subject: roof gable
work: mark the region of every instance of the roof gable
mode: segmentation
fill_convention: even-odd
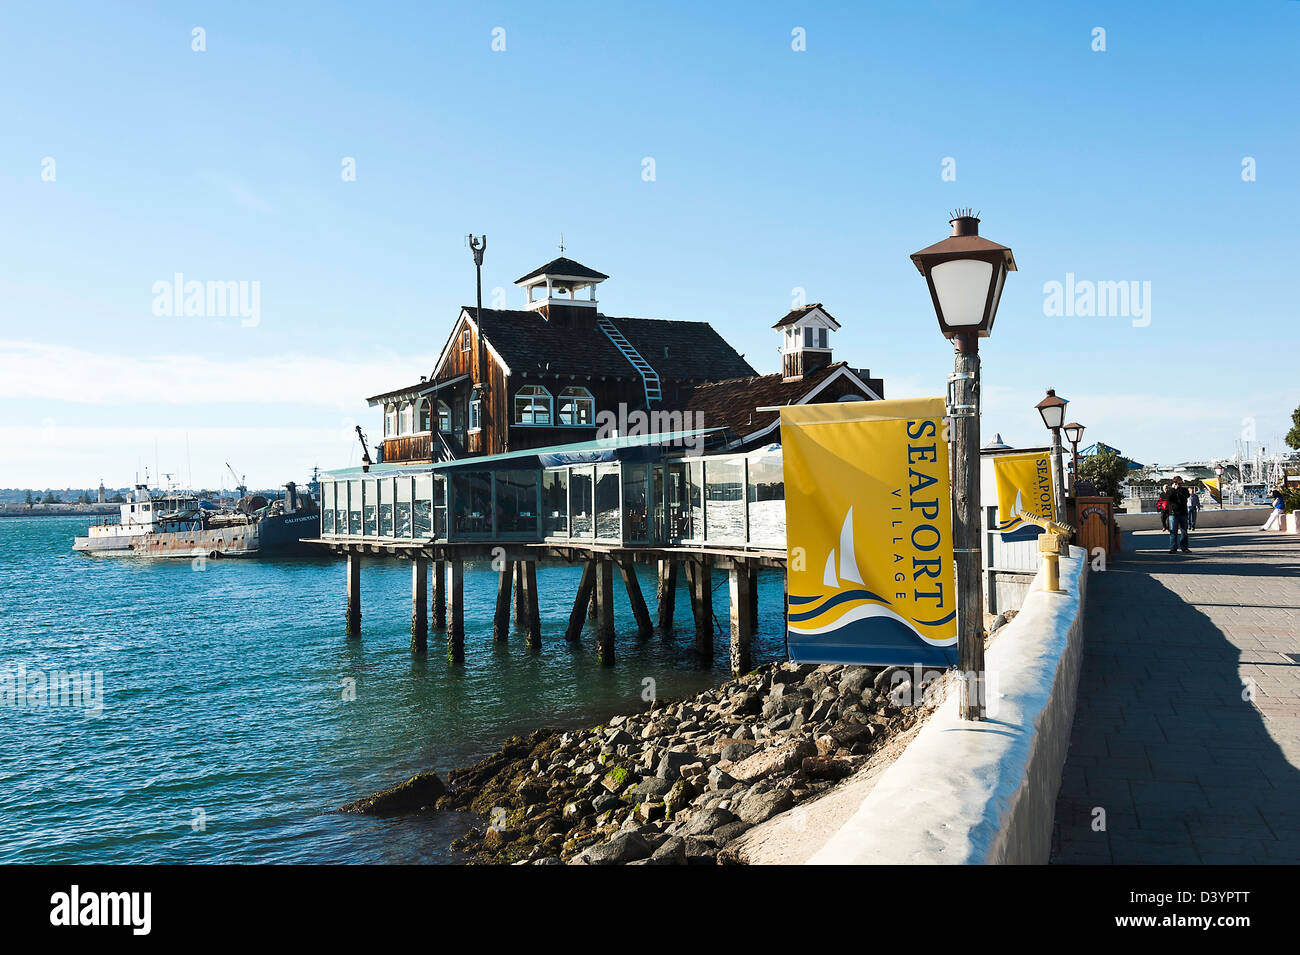
[[[782,328],[798,324],[821,323],[834,330],[841,329],[841,324],[819,303],[814,303],[793,309],[775,324],[772,328]]]

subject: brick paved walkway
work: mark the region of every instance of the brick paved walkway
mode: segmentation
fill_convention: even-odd
[[[1107,571],[1090,577],[1083,661],[1076,715],[1057,808],[1052,857],[1053,863],[1300,863],[1300,537],[1233,528],[1212,528],[1193,533],[1192,555],[1167,555],[1168,537],[1155,531],[1125,535],[1126,554]],[[1093,831],[1095,806],[1106,810],[1106,831]],[[1253,680],[1253,702],[1242,698]]]

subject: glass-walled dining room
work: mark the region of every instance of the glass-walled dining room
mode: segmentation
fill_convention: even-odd
[[[322,478],[322,536],[395,542],[583,542],[628,546],[717,545],[782,550],[785,545],[784,483],[780,447],[775,446],[746,454],[666,458],[648,461],[607,461],[551,467],[474,469],[468,461],[451,468],[427,467],[408,474],[340,472]]]

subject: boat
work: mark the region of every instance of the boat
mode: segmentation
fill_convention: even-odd
[[[120,506],[120,514],[89,526],[87,535],[74,537],[73,550],[91,555],[109,555],[194,558],[238,557],[305,553],[310,547],[303,542],[320,536],[320,510],[311,494],[302,494],[293,482],[287,483],[284,496],[271,501],[261,494],[244,495],[233,506],[220,507],[192,493],[173,490],[158,494],[146,484],[136,484],[127,501]]]

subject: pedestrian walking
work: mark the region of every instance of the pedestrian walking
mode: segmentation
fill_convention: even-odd
[[[1189,531],[1196,531],[1197,516],[1201,507],[1201,502],[1197,490],[1193,487],[1189,489],[1188,506],[1188,527]]]
[[[1162,485],[1156,501],[1156,509],[1160,516],[1162,528],[1166,533],[1169,529],[1168,522],[1168,495],[1169,485]]]
[[[1275,488],[1272,492],[1272,510],[1268,519],[1260,529],[1266,531],[1275,529],[1285,532],[1284,506],[1284,497],[1281,490]]]
[[[1182,486],[1182,478],[1176,476],[1166,493],[1168,530],[1170,537],[1170,554],[1176,553],[1180,548],[1185,553],[1190,552],[1187,531],[1188,509],[1188,489]]]

